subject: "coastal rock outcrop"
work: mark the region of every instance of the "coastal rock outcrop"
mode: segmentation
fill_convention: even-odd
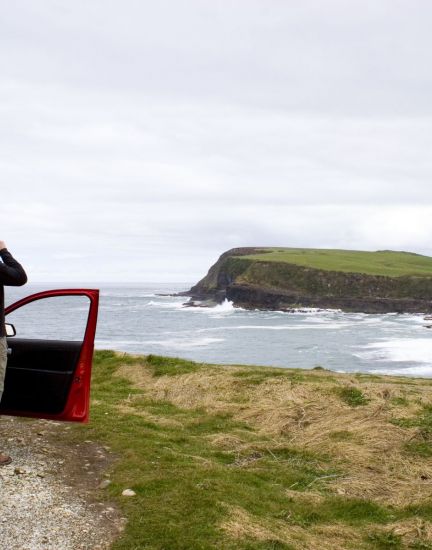
[[[417,276],[413,275],[397,276],[389,276],[314,268],[285,261],[266,261],[264,253],[269,249],[255,248],[234,248],[222,254],[218,260],[209,270],[207,275],[183,295],[188,296],[196,303],[202,301],[220,303],[227,299],[233,302],[235,306],[252,309],[285,310],[305,307],[341,309],[345,311],[371,313],[405,312],[432,312],[432,276]],[[263,253],[262,259],[258,258]]]

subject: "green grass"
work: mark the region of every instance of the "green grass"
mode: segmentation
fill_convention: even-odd
[[[182,407],[165,398],[156,398],[115,373],[121,366],[128,365],[137,370],[146,369],[157,383],[167,380],[175,389],[177,377],[191,372],[204,374],[214,367],[182,360],[155,356],[141,357],[117,354],[110,351],[96,351],[92,383],[92,404],[90,424],[75,427],[65,435],[75,441],[89,439],[108,445],[119,458],[111,473],[112,482],[107,489],[100,491],[100,498],[117,501],[128,521],[125,531],[113,545],[112,550],[203,550],[216,548],[231,550],[295,549],[300,547],[284,538],[288,529],[301,529],[305,537],[311,536],[310,530],[318,526],[337,526],[358,531],[358,540],[352,548],[398,548],[398,538],[386,530],[388,525],[399,518],[430,518],[431,511],[428,505],[399,509],[365,498],[353,498],[332,492],[328,484],[351,475],[342,462],[327,452],[299,447],[288,432],[286,439],[277,438],[235,417],[228,407],[211,412],[202,407]],[[302,384],[297,371],[248,367],[243,370],[235,366],[230,376],[245,392],[259,390],[261,384],[270,379],[276,384],[287,378],[292,387]],[[221,527],[230,521],[239,507],[259,526],[264,526],[262,536],[245,535],[237,538]],[[349,388],[349,394],[339,394],[350,407],[367,404],[367,400],[358,388]],[[350,442],[352,434],[347,430],[331,431],[330,440]],[[312,371],[304,374],[304,379],[319,386],[322,374]],[[120,493],[126,488],[134,489],[136,497],[123,498]],[[424,415],[414,420],[425,427],[429,412],[425,409]],[[216,445],[213,438],[227,437],[227,445]],[[320,498],[313,500],[305,498],[311,491]],[[229,438],[235,439],[239,445],[230,446]],[[329,385],[335,379],[327,376]]]
[[[185,359],[163,357],[152,355],[147,355],[146,360],[147,364],[152,365],[153,376],[174,375],[189,372],[196,372],[199,368],[199,364]]]
[[[182,426],[163,426],[132,414],[118,414],[115,409],[117,401],[134,391],[125,380],[112,377],[115,363],[120,364],[125,358],[115,358],[107,352],[97,352],[93,382],[93,397],[101,404],[93,406],[91,424],[85,428],[89,436],[98,437],[125,457],[118,466],[110,490],[111,497],[118,497],[125,487],[131,487],[138,495],[135,499],[122,503],[130,520],[124,537],[114,545],[114,549],[145,548],[210,548],[223,543],[224,537],[218,526],[226,513],[226,506],[242,504],[252,515],[275,515],[288,503],[283,491],[292,485],[300,490],[321,476],[333,474],[333,470],[316,456],[287,449],[278,451],[278,461],[265,448],[267,441],[256,434],[246,425],[232,420],[229,414],[208,414],[202,410],[185,410],[163,401],[140,399],[133,401],[133,407],[138,411],[146,411],[161,418],[178,421]],[[251,456],[217,450],[209,442],[207,437],[218,433],[235,434],[248,442],[255,442],[256,449]],[[162,360],[157,361],[152,357],[149,364],[160,367]],[[172,360],[167,358],[167,370],[171,376]],[[232,543],[232,548],[244,548],[243,544]],[[249,541],[247,548],[260,548]]]
[[[409,418],[393,419],[393,423],[400,426],[405,427],[415,427],[419,428],[421,433],[425,436],[425,439],[432,439],[432,405],[423,405],[418,414],[415,416]]]
[[[405,407],[409,405],[409,401],[406,397],[400,396],[396,397],[393,397],[390,402],[394,405],[400,406],[404,406]]]
[[[407,443],[405,447],[410,453],[425,457],[432,457],[432,446],[430,441],[423,441],[421,442],[413,442]]]
[[[384,550],[389,549],[398,549],[403,548],[402,544],[402,540],[401,536],[391,531],[389,532],[378,531],[368,535],[367,540],[372,543],[375,548]]]
[[[355,387],[344,387],[342,388],[337,388],[337,392],[343,401],[352,407],[358,407],[356,406],[366,405],[369,401],[360,389]]]
[[[405,444],[405,448],[409,453],[425,457],[432,457],[432,405],[424,405],[416,416],[409,418],[396,418],[392,419],[392,423],[399,426],[407,428],[416,428],[415,438]]]
[[[261,262],[278,262],[289,263],[312,268],[324,270],[360,273],[372,275],[380,275],[393,277],[410,276],[432,277],[432,257],[405,252],[387,251],[379,251],[375,252],[325,249],[276,248],[269,248],[263,253],[242,256],[242,259],[252,259]]]

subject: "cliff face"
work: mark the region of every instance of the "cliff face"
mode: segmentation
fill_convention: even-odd
[[[238,306],[249,308],[284,310],[301,307],[338,308],[347,311],[371,313],[402,312],[432,312],[432,277],[408,276],[393,277],[317,269],[286,262],[264,261],[243,257],[259,253],[261,249],[247,248],[238,248],[226,251],[210,269],[207,275],[186,293],[193,300],[213,300],[220,303],[226,298]]]

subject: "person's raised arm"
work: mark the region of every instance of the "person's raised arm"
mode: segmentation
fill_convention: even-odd
[[[15,260],[11,254],[7,249],[4,241],[0,241],[0,256],[2,260],[0,264],[0,284],[10,286],[23,286],[27,281],[27,276],[23,268],[19,262]]]

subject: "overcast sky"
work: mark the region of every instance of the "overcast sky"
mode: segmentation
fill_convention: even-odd
[[[18,0],[2,3],[0,26],[0,174],[1,178],[0,237],[28,270],[31,281],[194,281],[203,275],[220,254],[230,247],[255,245],[407,250],[432,255],[432,3],[427,0],[261,0],[160,0],[154,3],[141,0]]]

